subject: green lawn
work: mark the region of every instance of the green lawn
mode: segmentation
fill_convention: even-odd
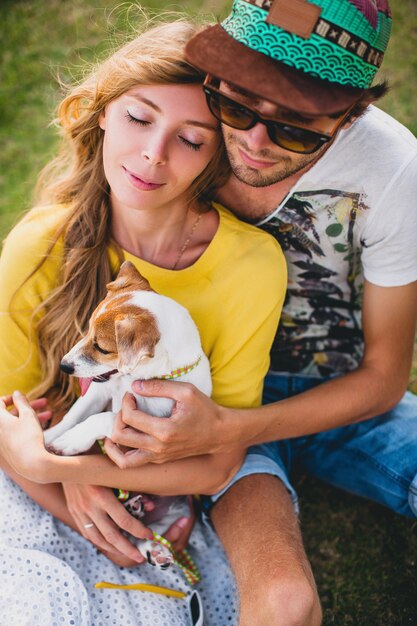
[[[19,214],[29,206],[31,193],[38,171],[49,159],[55,149],[55,131],[49,125],[59,92],[54,76],[58,73],[65,79],[79,75],[83,60],[101,56],[112,42],[120,38],[120,30],[128,22],[133,29],[136,12],[132,2],[120,3],[108,0],[2,0],[0,4],[0,44],[1,48],[0,85],[0,237],[4,236]],[[308,552],[316,574],[325,614],[325,623],[340,626],[396,626],[417,624],[417,543],[416,522],[398,517],[376,505],[339,492],[304,477],[299,477],[297,484],[302,498],[301,518]],[[381,106],[417,133],[417,119],[415,105],[417,99],[417,0],[392,0],[395,24],[392,42],[384,62],[384,74],[394,87]],[[226,13],[223,0],[183,0],[181,6],[193,14],[210,13],[221,16]],[[181,9],[180,5],[153,0],[149,0],[143,5],[155,9]],[[410,378],[412,387],[417,393],[417,359]]]

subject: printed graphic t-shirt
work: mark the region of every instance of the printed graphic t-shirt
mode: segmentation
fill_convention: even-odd
[[[312,168],[302,177],[277,209],[257,225],[275,236],[283,248],[288,264],[288,290],[280,325],[271,354],[272,370],[316,376],[330,376],[357,368],[363,353],[363,340],[361,324],[361,299],[365,279],[375,285],[388,287],[404,285],[417,280],[417,140],[406,128],[376,107],[371,106],[367,112],[349,128],[341,132],[334,144]]]

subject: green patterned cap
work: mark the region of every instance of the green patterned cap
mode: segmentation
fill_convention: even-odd
[[[268,56],[275,60],[327,81],[364,89],[370,86],[383,58],[383,54],[387,46],[391,28],[391,16],[387,2],[375,0],[251,0],[235,0],[231,15],[220,24],[229,36],[253,50]]]
[[[313,116],[331,114],[347,110],[371,84],[380,65],[389,39],[391,27],[391,14],[387,0],[234,0],[231,14],[221,23],[206,29],[191,39],[186,48],[187,59],[198,68],[254,94],[288,108]]]

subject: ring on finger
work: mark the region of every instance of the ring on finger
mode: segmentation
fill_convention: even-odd
[[[82,526],[86,529],[89,529],[94,527],[95,525],[94,523],[90,522],[85,524]]]

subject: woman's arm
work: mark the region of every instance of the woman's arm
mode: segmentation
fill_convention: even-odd
[[[14,403],[19,412],[18,418],[7,411],[4,402],[0,402],[0,454],[17,474],[38,483],[63,483],[70,482],[95,485],[167,495],[177,495],[193,493],[215,493],[227,483],[237,470],[242,462],[243,452],[238,450],[226,455],[205,455],[162,465],[147,465],[140,469],[121,469],[113,464],[111,460],[102,455],[87,455],[71,457],[62,457],[49,453],[44,447],[42,430],[34,412],[25,396],[16,391],[13,396]]]
[[[238,451],[225,455],[203,455],[160,465],[149,464],[137,469],[120,469],[109,459],[101,455],[88,455],[72,457],[58,457],[45,451],[38,458],[35,469],[31,467],[22,459],[17,462],[18,470],[24,475],[30,474],[40,483],[59,482],[77,482],[81,484],[92,484],[156,494],[161,496],[186,495],[192,493],[215,494],[224,487],[238,470],[243,460],[243,451]],[[234,459],[233,467],[230,460]]]
[[[0,457],[0,468],[17,484],[36,502],[46,510],[69,526],[76,530],[76,525],[67,508],[61,485],[52,483],[47,485],[41,485],[25,478],[14,471],[10,465],[4,459]],[[51,411],[47,409],[47,398],[40,398],[30,403],[31,408],[37,412],[37,418],[41,423],[50,419],[52,415]],[[6,396],[1,399],[5,407],[9,407],[10,413],[17,417],[17,410],[12,405],[12,396]]]
[[[96,545],[98,549],[117,565],[131,567],[145,560],[135,545],[122,534],[119,528],[140,539],[152,537],[152,532],[130,514],[115,496],[112,489],[87,484],[82,486],[68,482],[63,485],[49,481],[44,485],[34,480],[35,471],[31,471],[29,458],[25,477],[17,472],[0,455],[0,468],[36,502],[43,508]],[[34,429],[28,429],[17,416],[17,409],[13,408],[8,412],[3,413],[4,422],[14,420],[7,430],[12,436],[14,447],[19,440],[13,436],[13,426],[17,426],[20,431],[26,430],[27,443],[22,439],[19,448],[13,456],[17,459],[31,450],[32,445],[36,448],[43,439],[36,436],[33,442],[31,438],[33,432],[39,433],[40,425],[35,422]],[[39,399],[30,403],[30,407],[38,409],[38,418],[50,418],[50,411],[42,411],[45,407],[46,399]],[[7,443],[5,435],[1,452],[11,458],[11,450],[6,452]],[[11,396],[2,399],[3,409],[12,405]],[[85,528],[85,523],[93,523],[93,527]],[[30,416],[36,420],[33,409]],[[81,506],[75,506],[82,499]],[[18,398],[15,404],[20,404]]]

